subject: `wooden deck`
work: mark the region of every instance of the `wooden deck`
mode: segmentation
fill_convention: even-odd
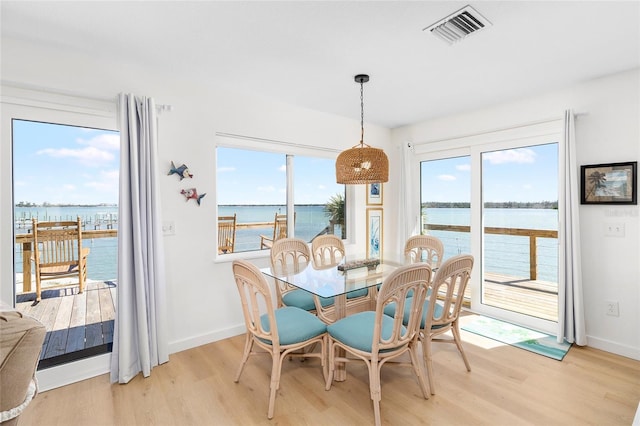
[[[552,321],[557,321],[557,294],[558,288],[557,283],[513,277],[499,274],[487,273],[485,278],[483,303],[492,306]],[[469,288],[464,296],[470,297]]]
[[[112,346],[116,303],[116,286],[114,282],[93,281],[85,283],[85,290],[81,295],[76,286],[46,290],[42,292],[42,301],[33,307],[34,293],[19,294],[17,298],[16,309],[41,321],[45,326],[47,331],[39,364],[39,369],[110,351]]]

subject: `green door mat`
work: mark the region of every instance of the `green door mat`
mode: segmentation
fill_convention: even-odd
[[[568,351],[571,346],[568,342],[558,343],[555,336],[550,335],[516,325],[487,317],[479,317],[471,322],[461,327],[464,330],[470,332],[498,341],[523,349],[561,361]]]

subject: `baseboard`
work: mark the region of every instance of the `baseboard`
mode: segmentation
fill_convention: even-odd
[[[588,346],[608,352],[640,361],[640,348],[638,348],[620,344],[615,342],[604,339],[598,338],[591,336],[587,336],[587,344]]]
[[[246,329],[244,323],[226,329],[191,337],[177,341],[171,342],[169,345],[169,353],[176,353],[207,344],[245,333]]]

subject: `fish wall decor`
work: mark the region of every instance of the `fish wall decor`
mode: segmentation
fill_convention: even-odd
[[[184,189],[179,192],[184,195],[186,199],[187,202],[191,199],[197,200],[196,201],[199,206],[201,203],[201,199],[207,194],[205,193],[198,195],[196,188],[190,188],[188,189]]]
[[[180,177],[180,181],[181,181],[185,178],[193,178],[193,174],[191,174],[188,168],[184,163],[180,167],[176,167],[173,161],[171,161],[171,168],[168,174],[169,175],[176,174]]]

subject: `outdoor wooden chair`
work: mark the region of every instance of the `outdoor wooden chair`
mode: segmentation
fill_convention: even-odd
[[[87,278],[87,257],[90,252],[89,248],[84,248],[82,244],[82,226],[80,217],[75,221],[40,222],[32,218],[33,248],[33,255],[32,259],[35,265],[36,289],[36,297],[35,304],[41,300],[42,288],[42,281],[78,276],[79,293],[84,292],[84,285]],[[62,287],[76,284],[61,283],[49,287]]]
[[[235,212],[233,216],[218,216],[218,254],[229,253],[233,253],[235,248],[236,224],[236,215]]]
[[[418,349],[418,331],[427,289],[431,279],[431,269],[425,262],[402,266],[392,272],[382,285],[377,298],[375,311],[367,311],[350,315],[326,327],[329,337],[329,373],[326,384],[326,390],[330,389],[337,363],[343,363],[361,360],[368,366],[369,375],[370,396],[373,402],[375,425],[381,425],[380,403],[381,399],[381,368],[388,362],[408,353],[413,371],[417,378],[424,398],[428,399],[429,395]],[[391,304],[397,305],[397,309],[393,316],[386,315],[385,308]],[[344,349],[348,355],[339,357],[336,353],[337,349]],[[412,292],[415,296],[407,297],[407,292]]]
[[[269,419],[273,418],[275,406],[275,400],[279,387],[283,360],[287,357],[296,356],[306,358],[319,358],[322,366],[323,378],[327,381],[327,370],[326,366],[327,352],[327,342],[326,325],[314,315],[302,309],[291,307],[274,308],[270,288],[265,278],[258,268],[244,260],[235,260],[232,265],[234,276],[240,296],[247,331],[242,359],[234,381],[238,383],[244,367],[250,355],[259,355],[270,354],[272,358],[268,414]],[[319,344],[321,348],[320,352],[299,351]],[[253,350],[254,346],[260,347],[260,351]]]
[[[287,214],[280,214],[276,213],[275,215],[273,227],[273,232],[272,236],[260,235],[261,241],[260,245],[260,249],[270,248],[274,245],[272,244],[279,239],[287,237]],[[295,220],[295,213],[294,215],[294,222]]]

